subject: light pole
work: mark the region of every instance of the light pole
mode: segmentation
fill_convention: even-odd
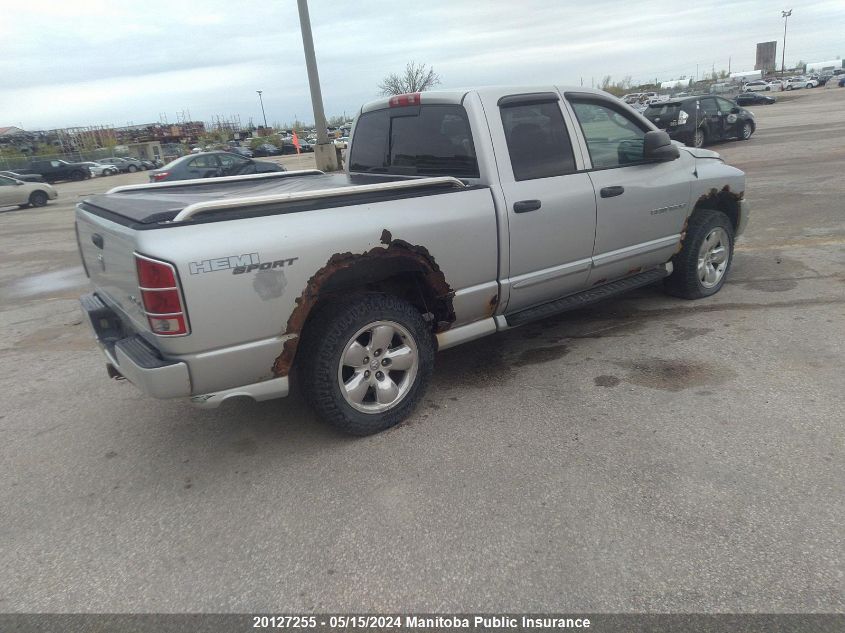
[[[782,17],[784,20],[784,31],[782,53],[782,77],[785,73],[785,54],[786,38],[788,18],[792,13],[792,9],[788,10],[782,10]]]
[[[317,168],[326,171],[334,171],[338,169],[337,152],[333,143],[329,142],[324,111],[311,29],[307,0],[298,0],[298,8],[304,52],[314,114],[315,125],[317,129],[317,143],[315,147],[315,157]]]
[[[256,90],[257,94],[258,94],[261,106],[264,121],[264,125],[265,129],[268,127],[267,124],[266,114],[264,110],[262,94],[263,90]]]

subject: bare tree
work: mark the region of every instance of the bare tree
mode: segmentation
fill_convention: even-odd
[[[405,72],[401,74],[392,73],[383,79],[378,88],[382,95],[394,95],[426,91],[440,82],[439,76],[429,67],[424,64],[417,64],[413,61],[406,63]]]

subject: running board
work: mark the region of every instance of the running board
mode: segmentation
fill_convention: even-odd
[[[599,286],[547,303],[510,314],[506,314],[505,318],[509,327],[513,327],[571,310],[580,308],[655,282],[667,276],[671,272],[664,267],[654,269]]]

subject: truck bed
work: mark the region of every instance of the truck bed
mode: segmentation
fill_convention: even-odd
[[[309,210],[370,202],[377,202],[439,193],[454,187],[455,183],[435,182],[428,178],[411,178],[399,176],[334,173],[329,174],[317,172],[300,175],[282,173],[273,178],[258,178],[242,177],[224,182],[208,182],[187,181],[166,187],[152,186],[91,196],[83,201],[80,206],[84,210],[138,230],[158,228],[179,225],[172,223],[179,213],[191,205],[287,194],[307,194],[301,199],[257,202],[246,207],[218,210],[213,213],[201,213],[190,218],[193,223],[217,221]],[[408,181],[409,188],[380,190],[379,185]],[[307,197],[308,192],[331,190],[337,195],[317,198]],[[367,190],[351,189],[368,185]],[[420,186],[416,187],[409,182],[418,182]]]

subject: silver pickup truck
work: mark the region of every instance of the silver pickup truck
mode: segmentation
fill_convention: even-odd
[[[78,204],[76,228],[82,259],[95,291],[80,299],[114,378],[126,378],[149,395],[160,398],[188,398],[200,407],[213,407],[235,396],[263,400],[287,395],[292,375],[319,416],[346,432],[363,435],[386,429],[404,419],[421,399],[432,373],[436,351],[660,281],[671,295],[693,300],[718,292],[730,268],[735,240],[748,223],[744,175],[711,151],[681,147],[621,101],[597,90],[549,86],[432,92],[394,96],[364,105],[356,119],[345,173],[298,171],[119,187]]]

